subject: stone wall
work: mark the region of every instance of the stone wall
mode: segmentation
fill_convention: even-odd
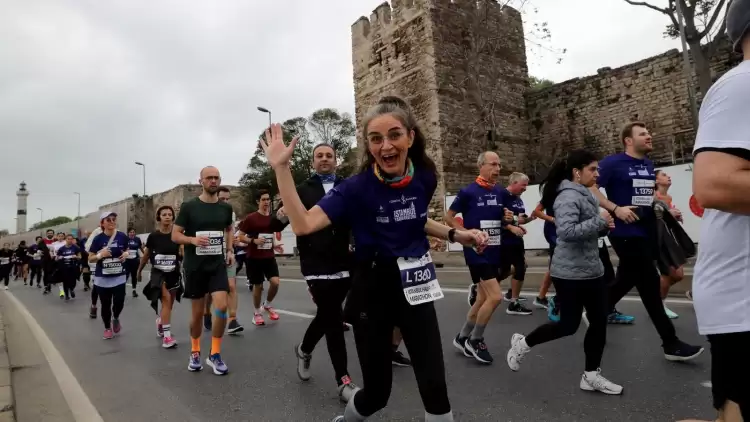
[[[410,103],[427,140],[427,152],[436,163],[440,178],[431,208],[432,217],[441,218],[446,190],[454,192],[476,176],[475,158],[485,149],[499,149],[507,171],[524,170],[527,134],[523,94],[528,83],[521,19],[519,13],[510,7],[501,8],[494,0],[394,0],[376,7],[369,19],[363,16],[352,25],[352,35],[356,122],[359,128],[366,111],[384,95],[399,95]],[[359,133],[359,146],[364,141]]]
[[[640,120],[647,124],[654,136],[654,150],[652,157],[658,165],[675,164],[692,161],[692,150],[695,134],[682,63],[682,54],[676,50],[669,51],[616,69],[604,68],[599,70],[597,75],[569,80],[536,92],[530,92],[526,95],[530,136],[527,171],[532,178],[538,180],[545,176],[549,167],[568,150],[576,148],[586,148],[602,156],[622,150],[619,134],[620,128],[629,121]],[[711,61],[714,80],[737,64],[741,58],[732,52],[728,41],[723,41]],[[693,78],[693,85],[697,87],[697,79]]]

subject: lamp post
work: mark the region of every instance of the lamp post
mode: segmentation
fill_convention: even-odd
[[[43,209],[38,207],[36,208],[40,213],[39,227],[41,224],[44,220],[43,219]],[[41,233],[42,228],[40,227],[39,228]]]
[[[261,106],[257,107],[258,111],[265,113],[267,113],[269,118],[269,128],[271,127],[272,123],[272,115],[271,111],[263,107],[259,107]]]
[[[73,192],[78,198],[77,218],[76,218],[78,234],[76,235],[80,236],[80,225],[81,213],[80,215],[81,209],[81,194],[78,192]]]
[[[146,194],[146,167],[144,163],[136,161],[135,164],[140,166],[142,167],[143,179],[143,195],[145,198]]]

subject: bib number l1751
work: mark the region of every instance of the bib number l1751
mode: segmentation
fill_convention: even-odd
[[[402,287],[407,301],[411,306],[434,301],[443,298],[444,295],[437,279],[435,267],[429,252],[420,258],[399,258],[398,263],[401,277]]]

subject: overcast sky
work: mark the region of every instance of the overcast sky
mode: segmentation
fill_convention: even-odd
[[[280,121],[328,106],[352,113],[354,108],[351,62],[350,26],[360,15],[368,15],[383,0],[161,0],[157,1],[137,0],[2,0],[0,19],[0,151],[0,227],[15,231],[16,190],[23,179],[30,189],[28,226],[39,221],[38,207],[44,209],[44,218],[77,215],[76,190],[82,194],[82,215],[142,190],[141,169],[133,161],[147,163],[147,193],[161,192],[176,185],[196,181],[201,166],[217,165],[226,184],[237,184],[255,147],[257,133],[267,124],[267,116],[255,110],[260,105],[273,110],[274,120]],[[530,74],[557,82],[594,73],[602,66],[616,67],[678,46],[675,42],[661,37],[667,18],[649,10],[629,6],[622,0],[513,0],[515,4],[523,3],[529,31],[533,22],[548,22],[553,39],[540,41],[530,32],[529,39],[543,46],[528,43]],[[568,49],[560,64],[556,63],[563,48]]]

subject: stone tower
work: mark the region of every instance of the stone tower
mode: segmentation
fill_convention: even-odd
[[[528,75],[523,28],[520,13],[511,7],[499,5],[495,0],[393,0],[376,7],[369,19],[363,16],[352,25],[353,64],[355,95],[355,112],[358,126],[367,110],[382,96],[389,94],[399,95],[410,103],[428,140],[428,152],[435,161],[441,176],[432,206],[434,217],[441,217],[444,209],[445,193],[453,193],[474,180],[477,174],[476,159],[483,150],[495,150],[500,156],[505,176],[513,171],[524,171],[527,157],[528,133],[524,95],[528,85]]]
[[[26,189],[26,185],[24,181],[22,181],[17,192],[17,216],[16,233],[21,233],[27,231],[27,199],[29,195],[29,191]]]

